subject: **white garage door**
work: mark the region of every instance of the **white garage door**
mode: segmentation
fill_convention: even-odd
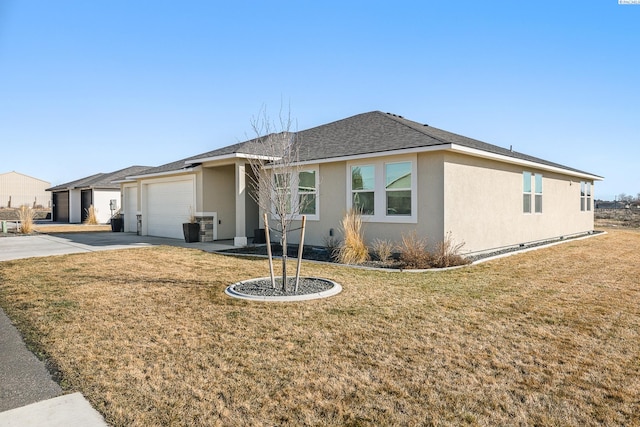
[[[147,234],[153,236],[177,238],[184,238],[182,228],[182,224],[188,221],[191,209],[194,203],[193,190],[193,181],[189,180],[183,180],[149,184],[147,188],[147,213],[146,217],[147,225]]]
[[[137,232],[137,213],[138,209],[137,202],[137,187],[124,187],[124,204],[123,208],[124,218],[124,232]]]

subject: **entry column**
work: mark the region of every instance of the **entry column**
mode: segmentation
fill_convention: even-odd
[[[245,211],[246,195],[246,166],[243,160],[236,160],[235,171],[235,215],[236,219],[235,228],[236,228],[234,240],[234,246],[247,246]]]

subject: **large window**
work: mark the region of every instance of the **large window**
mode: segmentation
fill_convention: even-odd
[[[360,210],[361,213],[365,215],[375,215],[375,166],[371,165],[364,165],[362,166],[353,166],[351,169],[351,180],[352,202],[353,208]]]
[[[523,174],[523,213],[542,213],[542,197],[543,189],[542,182],[543,182],[541,174],[535,174],[525,171]]]
[[[582,181],[580,183],[580,189],[581,193],[580,200],[580,207],[581,211],[591,211],[591,198],[592,192],[591,187],[591,183]]]
[[[398,163],[389,163],[385,164],[385,178],[386,200],[386,213],[388,216],[397,215],[411,216],[412,195],[411,184],[412,167],[411,162],[400,162]]]
[[[359,209],[369,222],[390,222],[415,223],[417,219],[417,194],[416,155],[410,156],[399,156],[387,161],[383,158],[374,159],[364,162],[355,162],[347,164],[348,178],[347,208]]]

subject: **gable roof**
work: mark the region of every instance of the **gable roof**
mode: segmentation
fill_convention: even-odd
[[[151,167],[147,166],[132,166],[120,170],[108,173],[99,173],[73,181],[58,185],[47,189],[47,191],[60,191],[76,189],[110,189],[119,190],[121,185],[113,182],[123,179],[128,176],[141,173]]]
[[[494,157],[503,161],[531,163],[598,179],[603,179],[596,175],[470,138],[406,119],[395,114],[372,111],[308,129],[296,133],[299,144],[299,161],[305,163],[326,161],[378,154],[382,155],[405,151],[444,150],[453,150],[477,156]],[[232,156],[241,157],[266,155],[261,150],[260,138],[235,144],[144,171],[143,175],[185,170],[201,162]]]

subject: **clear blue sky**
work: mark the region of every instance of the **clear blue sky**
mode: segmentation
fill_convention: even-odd
[[[596,185],[596,197],[612,199],[616,194],[640,194],[640,82],[640,5],[618,5],[616,0],[464,1],[282,1],[0,0],[0,172],[17,171],[59,184],[99,172],[109,172],[135,164],[156,166],[237,142],[252,135],[250,121],[263,105],[276,116],[282,100],[289,105],[300,130],[371,110],[391,111],[413,120],[570,166],[606,177]]]

